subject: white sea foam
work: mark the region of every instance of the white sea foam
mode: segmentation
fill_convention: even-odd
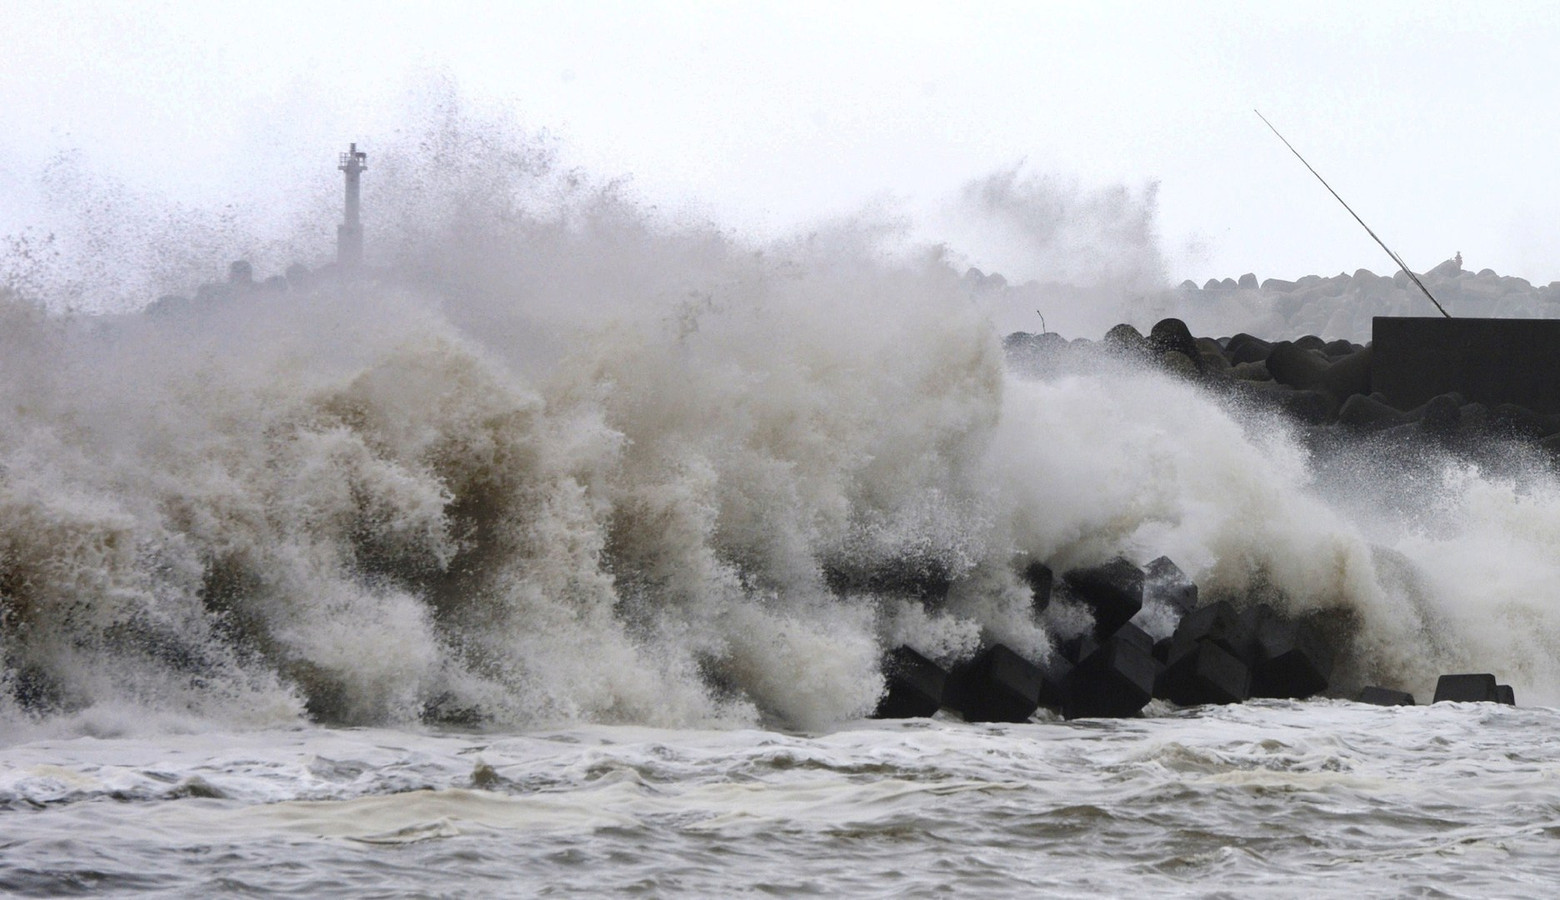
[[[1439,670],[1496,670],[1528,701],[1560,698],[1555,481],[1541,466],[1488,475],[1446,458],[1374,471],[1352,488],[1348,466],[1319,467],[1282,422],[1222,403],[1181,380],[1107,360],[1033,381],[1006,371],[994,322],[938,248],[906,249],[891,229],[847,221],[762,247],[707,226],[663,222],[614,193],[549,178],[538,164],[420,168],[391,151],[376,174],[387,179],[377,274],[360,285],[247,291],[122,315],[46,316],[22,298],[0,300],[0,647],[6,662],[3,716],[93,731],[92,710],[144,710],[144,721],[263,726],[306,715],[341,723],[404,724],[427,718],[496,728],[575,720],[673,725],[772,723],[818,730],[868,713],[882,688],[879,653],[903,641],[946,663],[969,656],[984,636],[1043,661],[1060,618],[1036,621],[1019,571],[1034,559],[1062,570],[1123,554],[1140,563],[1167,553],[1210,595],[1265,599],[1329,618],[1351,642],[1339,689],[1370,680],[1426,691]],[[926,605],[873,581],[873,572],[917,567],[950,580],[947,598]]]

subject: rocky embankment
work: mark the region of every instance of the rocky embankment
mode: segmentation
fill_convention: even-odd
[[[1036,616],[1043,616],[1055,596],[1086,609],[1093,627],[1056,644],[1046,660],[1030,660],[1002,644],[988,645],[974,658],[946,671],[910,647],[898,647],[884,659],[889,688],[877,713],[884,717],[924,716],[948,708],[970,721],[1024,721],[1044,706],[1070,718],[1135,716],[1154,698],[1187,705],[1346,693],[1362,702],[1411,706],[1414,696],[1389,687],[1333,685],[1334,662],[1348,651],[1348,624],[1323,611],[1296,618],[1257,598],[1220,598],[1200,603],[1197,586],[1167,557],[1141,568],[1123,557],[1103,565],[1059,574],[1037,561],[1025,570]],[[1372,389],[1372,347],[1341,338],[1329,340],[1313,335],[1273,342],[1244,333],[1226,337],[1195,337],[1182,319],[1166,318],[1144,334],[1128,324],[1116,325],[1099,341],[1065,339],[1056,333],[1013,333],[1004,340],[1009,363],[1018,373],[1040,377],[1103,363],[1143,365],[1188,380],[1231,404],[1276,412],[1291,419],[1302,438],[1333,447],[1368,442],[1395,453],[1417,450],[1474,457],[1527,444],[1560,454],[1560,418],[1509,404],[1485,405],[1448,392],[1412,409],[1397,408]],[[1304,304],[1326,295],[1320,291],[1377,291],[1390,306],[1400,301],[1387,293],[1402,290],[1394,281],[1360,273],[1340,279],[1305,279],[1292,285],[1206,288],[1290,293]],[[1560,299],[1560,292],[1446,270],[1431,278],[1466,285],[1455,297],[1502,306],[1510,295]],[[1483,673],[1443,675],[1433,699],[1514,703],[1512,688]],[[1174,622],[1172,631],[1157,640],[1144,629],[1151,622]]]
[[[1182,318],[1196,328],[1231,333],[1217,323],[1239,322],[1241,329],[1267,337],[1314,334],[1360,342],[1369,341],[1373,316],[1434,316],[1439,314],[1405,272],[1385,276],[1361,269],[1328,277],[1309,275],[1294,281],[1272,278],[1261,280],[1251,272],[1236,278],[1210,279],[1200,286],[1189,279],[1175,288],[1142,299],[1147,306]],[[1487,268],[1475,272],[1464,269],[1459,255],[1421,274],[1419,278],[1453,317],[1560,318],[1560,281],[1538,286],[1523,278],[1500,275]],[[970,269],[963,278],[970,290],[1022,310],[1041,308],[1049,315],[1057,308],[1055,298],[1069,293],[1065,287],[1037,283],[1011,284],[1002,276]]]
[[[1188,280],[1176,289],[1177,298],[1187,309],[1209,304],[1238,303],[1265,314],[1261,333],[1280,335],[1314,333],[1360,341],[1369,340],[1373,316],[1418,316],[1439,315],[1405,271],[1388,277],[1363,269],[1330,277],[1310,275],[1293,282],[1270,278],[1259,282],[1253,273],[1235,279],[1209,280],[1200,287]],[[1560,281],[1539,287],[1520,277],[1502,276],[1488,268],[1473,272],[1464,269],[1459,255],[1420,275],[1421,281],[1453,317],[1533,318],[1560,317]]]

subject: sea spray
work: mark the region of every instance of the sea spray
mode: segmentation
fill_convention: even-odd
[[[205,721],[243,727],[291,721],[508,728],[577,721],[826,728],[870,712],[882,688],[880,652],[904,642],[945,664],[969,657],[985,639],[1045,661],[1059,632],[1079,629],[1064,601],[1037,620],[1021,572],[1033,560],[1064,570],[1124,554],[1140,563],[1167,553],[1213,598],[1259,599],[1331,622],[1347,656],[1338,689],[1369,680],[1425,691],[1438,670],[1497,669],[1528,702],[1552,702],[1560,688],[1552,574],[1555,481],[1541,465],[1488,468],[1444,453],[1385,467],[1363,447],[1324,448],[1287,421],[1101,351],[1037,379],[1007,370],[990,310],[938,248],[908,249],[873,223],[838,222],[805,236],[759,247],[707,225],[666,223],[611,190],[562,189],[550,208],[520,202],[536,191],[490,177],[542,178],[528,163],[468,171],[500,199],[460,180],[414,181],[439,201],[402,204],[368,283],[207,292],[207,299],[118,315],[43,316],[31,302],[7,296],[0,377],[0,629],[6,717],[89,731]]]

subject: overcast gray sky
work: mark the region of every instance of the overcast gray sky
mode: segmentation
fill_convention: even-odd
[[[1419,270],[1461,251],[1469,265],[1546,282],[1560,277],[1560,80],[1560,5],[1539,3],[555,3],[46,3],[0,0],[0,123],[0,227],[9,232],[36,215],[33,184],[51,156],[75,147],[90,168],[182,201],[217,204],[233,192],[286,191],[289,181],[329,171],[338,145],[392,130],[407,92],[435,72],[449,72],[472,103],[510,106],[525,125],[552,134],[564,160],[603,178],[627,176],[630,189],[652,203],[691,210],[762,235],[869,206],[902,211],[934,237],[959,185],[1004,168],[1075,181],[1082,188],[1159,183],[1158,237],[1174,280],[1255,273],[1286,278],[1392,264],[1251,113],[1260,107],[1390,245]]]

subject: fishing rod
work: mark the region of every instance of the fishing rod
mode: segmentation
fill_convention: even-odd
[[[1327,182],[1259,111],[1254,109],[1256,114],[1340,203],[1366,231],[1370,236],[1413,281],[1443,316],[1451,319],[1451,316],[1434,297],[1420,279],[1403,261],[1397,254],[1390,249]]]

